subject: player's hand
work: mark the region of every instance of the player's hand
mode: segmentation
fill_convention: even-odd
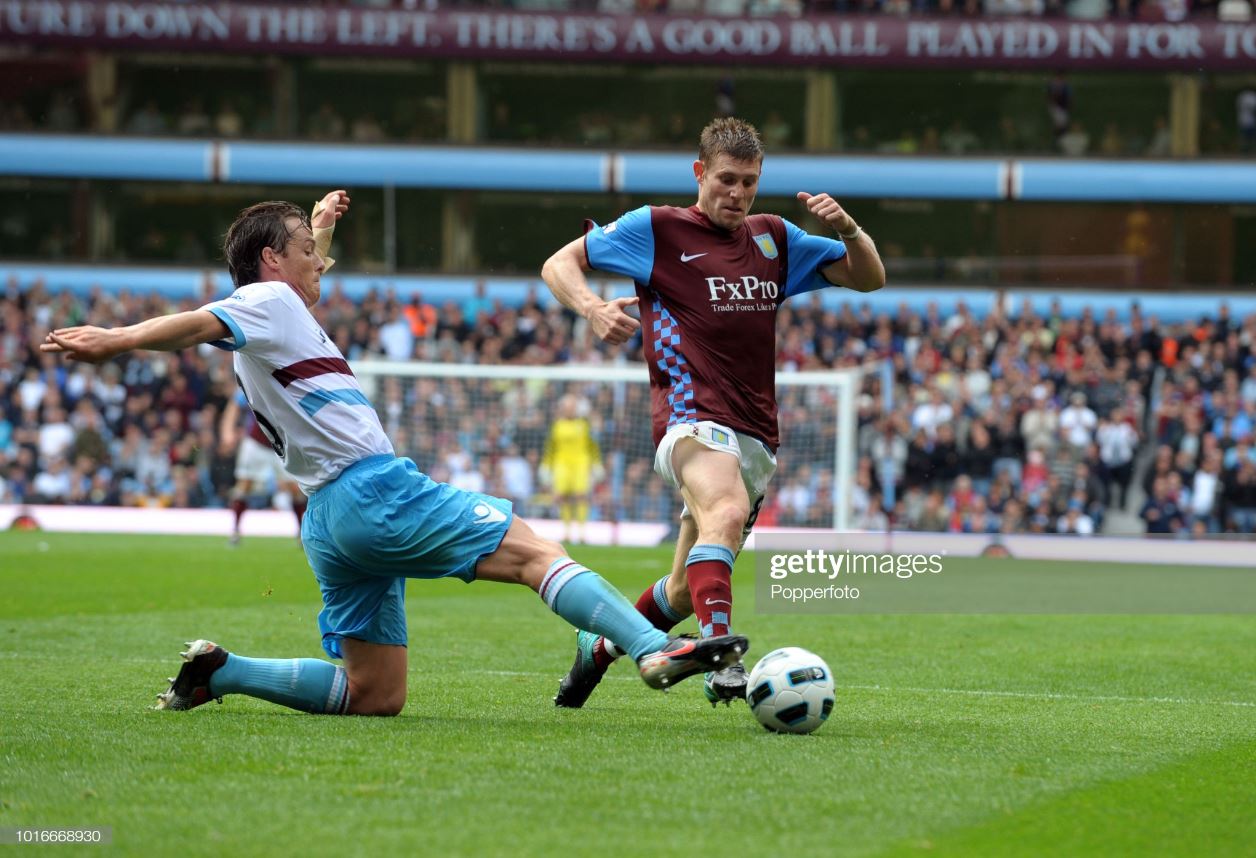
[[[809,210],[815,217],[838,233],[851,233],[856,226],[855,220],[843,209],[839,203],[826,193],[815,195],[799,191],[796,196],[800,201],[804,202]]]
[[[118,329],[106,329],[93,326],[80,326],[55,330],[47,335],[44,343],[40,344],[40,351],[46,353],[58,353],[65,354],[67,359],[89,363],[99,363],[109,359],[127,350],[125,345],[121,340]]]
[[[588,316],[588,320],[595,334],[602,340],[613,345],[619,345],[628,341],[640,327],[639,320],[625,312],[625,308],[635,305],[640,301],[637,297],[625,297],[611,300],[596,306]]]
[[[347,213],[351,199],[345,189],[330,191],[315,207],[311,220],[311,228],[325,228],[334,226],[336,222]]]

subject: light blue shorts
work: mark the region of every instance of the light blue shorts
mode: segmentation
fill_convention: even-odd
[[[406,645],[408,639],[404,602],[405,578],[431,579],[453,577],[472,582],[478,560],[498,550],[513,517],[511,502],[486,495],[464,491],[430,479],[408,458],[374,456],[355,463],[311,496],[302,527],[302,543],[321,590],[324,606],[318,617],[324,648],[332,658],[342,658],[340,638],[348,637],[374,643]]]

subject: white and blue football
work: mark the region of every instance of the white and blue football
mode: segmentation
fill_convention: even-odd
[[[770,652],[761,658],[751,671],[747,688],[747,701],[752,712],[762,725],[770,731],[803,734],[814,732],[827,720],[836,701],[832,674],[824,660],[810,651],[797,647],[783,647]]]

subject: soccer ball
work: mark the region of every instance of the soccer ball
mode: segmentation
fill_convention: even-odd
[[[799,647],[785,647],[773,651],[762,657],[752,670],[748,681],[747,700],[752,713],[768,731],[803,734],[813,732],[823,724],[830,714],[835,702],[834,686],[831,672],[827,664],[817,655]]]

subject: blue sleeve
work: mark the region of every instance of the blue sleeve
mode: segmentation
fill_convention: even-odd
[[[785,291],[785,298],[834,285],[820,274],[820,269],[846,256],[846,247],[842,241],[809,234],[791,222],[784,221],[787,237],[789,271]]]
[[[651,215],[649,206],[642,206],[623,215],[617,221],[602,227],[594,227],[585,235],[585,248],[590,267],[602,271],[631,277],[636,282],[645,283],[649,282],[654,263],[654,241]]]
[[[240,327],[232,317],[224,308],[215,306],[206,309],[215,316],[230,330],[231,338],[210,341],[209,345],[228,351],[235,351],[247,345],[247,338]]]

